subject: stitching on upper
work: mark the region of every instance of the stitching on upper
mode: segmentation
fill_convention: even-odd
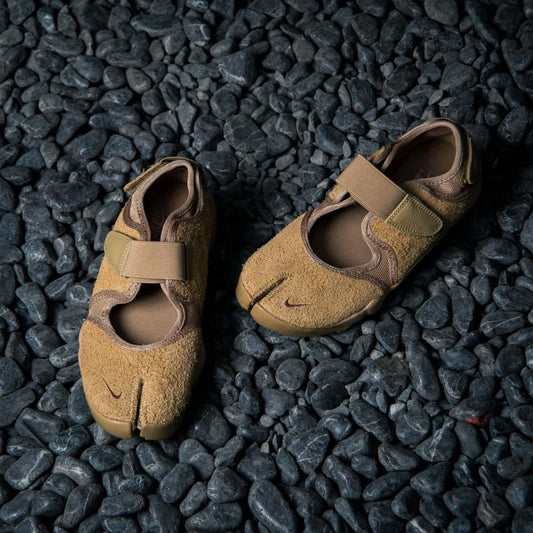
[[[404,206],[404,202],[409,201],[416,207],[421,209],[426,214],[427,214],[432,221],[437,223],[438,228],[432,235],[439,232],[443,225],[443,224],[441,219],[421,202],[411,195],[407,194],[390,215],[385,222],[390,225],[394,224],[394,226],[404,232],[418,236],[427,237],[428,235],[419,232],[415,233],[411,230],[407,224],[399,223],[396,219]]]

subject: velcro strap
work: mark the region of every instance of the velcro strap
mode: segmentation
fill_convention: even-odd
[[[136,240],[127,235],[113,230],[108,233],[104,245],[105,256],[113,268],[122,276],[145,283],[160,283],[165,280],[185,280],[187,275],[185,247],[184,243],[179,242],[141,241]]]
[[[429,209],[416,197],[407,193],[381,172],[362,156],[358,155],[352,162],[338,177],[337,182],[348,191],[351,197],[373,214],[380,218],[387,224],[404,233],[416,236],[430,236],[439,232],[443,224],[439,216]]]

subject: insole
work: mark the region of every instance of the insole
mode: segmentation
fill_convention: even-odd
[[[368,212],[361,205],[352,205],[325,215],[319,218],[313,226],[309,237],[312,250],[327,264],[340,268],[350,267],[368,262],[373,254],[363,238],[361,230],[361,224],[364,217]]]
[[[126,304],[114,306],[110,315],[111,322],[118,335],[129,343],[141,345],[154,343],[164,339],[178,318],[176,310],[161,288],[160,284],[143,284],[134,300]],[[170,214],[186,202],[188,195],[188,187],[183,177],[173,172],[159,179],[147,192],[144,199],[145,212],[150,226],[151,234],[151,240],[159,240],[164,223]]]
[[[309,238],[311,247],[320,259],[329,264],[338,268],[352,267],[365,264],[372,258],[372,252],[362,237],[361,222],[368,212],[361,205],[352,205],[324,215],[312,227]],[[439,138],[432,138],[422,142],[402,159],[393,171],[392,180],[398,183],[411,179],[422,178],[441,175],[449,171],[453,164],[455,157],[455,148],[453,143],[447,142]]]
[[[450,170],[455,158],[455,149],[454,145],[439,139],[433,139],[427,141],[420,145],[405,157],[393,172],[392,179],[397,183],[412,179],[427,178],[433,176],[438,176],[443,174]]]
[[[110,318],[116,333],[123,339],[132,344],[141,345],[154,343],[164,338],[176,321],[177,317],[177,312],[164,293],[159,285],[143,284],[134,300],[127,304],[115,306],[111,311]]]

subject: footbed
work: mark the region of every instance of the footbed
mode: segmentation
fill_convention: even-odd
[[[112,310],[110,316],[111,323],[119,336],[128,342],[138,345],[149,344],[163,340],[178,318],[177,311],[163,291],[160,284],[143,284],[133,301],[126,304],[115,306]],[[188,189],[186,181],[186,170],[178,168],[158,179],[147,191],[144,198],[145,213],[151,230],[151,240],[159,240],[162,228],[169,215],[185,203],[188,197]]]
[[[362,235],[361,222],[368,212],[365,208],[359,205],[351,205],[326,214],[319,218],[311,229],[309,237],[311,247],[316,255],[325,262],[338,268],[344,268],[362,265],[368,262],[371,258],[372,254]],[[394,182],[399,183],[412,179],[423,178],[442,175],[449,171],[455,159],[455,146],[452,133],[448,132],[440,137],[421,138],[405,155],[399,153],[387,173]]]

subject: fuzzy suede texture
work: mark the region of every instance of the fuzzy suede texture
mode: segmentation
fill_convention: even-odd
[[[402,280],[419,260],[442,238],[444,233],[465,214],[476,200],[479,193],[479,186],[472,188],[471,193],[461,202],[450,202],[438,199],[427,190],[411,186],[405,186],[407,190],[420,199],[436,213],[440,216],[444,223],[444,227],[439,234],[428,237],[411,236],[401,232],[377,218],[371,223],[370,228],[373,234],[381,240],[391,246],[396,255],[398,267],[398,281]]]
[[[199,216],[192,221],[178,225],[174,229],[177,242],[183,242],[186,248],[187,266],[187,281],[173,281],[172,285],[176,293],[185,301],[202,305],[205,293],[207,280],[208,260],[209,248],[214,238],[216,214],[214,200],[210,193],[204,192],[204,206]]]
[[[102,415],[112,420],[136,423],[140,427],[146,424],[163,424],[182,416],[189,400],[190,392],[196,378],[199,367],[202,345],[200,329],[190,329],[182,334],[175,342],[159,347],[142,350],[131,349],[117,342],[97,324],[91,320],[86,320],[80,334],[79,362],[83,377],[84,389],[92,408]],[[122,395],[117,399],[113,398],[107,386],[117,395]],[[137,410],[140,416],[136,422]]]
[[[323,328],[332,326],[361,310],[371,301],[384,295],[384,291],[371,282],[350,277],[323,267],[313,260],[304,247],[300,232],[303,216],[300,216],[266,244],[255,252],[245,264],[241,276],[241,281],[245,289],[266,311],[289,324],[304,328]],[[299,307],[286,307],[287,300],[292,304],[307,304]]]
[[[301,236],[302,215],[286,227],[270,241],[253,254],[243,267],[241,282],[251,297],[253,305],[259,305],[273,316],[297,327],[318,329],[332,327],[360,311],[374,300],[385,296],[386,292],[373,283],[360,279],[356,279],[331,270],[313,260],[305,248]],[[435,235],[428,237],[411,236],[396,229],[376,217],[370,224],[370,230],[377,238],[390,246],[396,255],[398,269],[395,282],[400,282],[408,273],[476,201],[481,185],[479,180],[465,198],[457,202],[441,200],[426,189],[412,184],[404,184],[406,191],[414,195],[441,217],[444,228]],[[388,147],[384,147],[368,159],[376,164],[388,154]],[[327,195],[332,201],[345,191],[340,185],[336,185]],[[286,306],[286,302],[306,305],[294,307]]]
[[[159,343],[145,347],[128,345],[107,330],[112,327],[105,317],[96,317],[89,313],[89,319],[85,320],[80,332],[79,360],[85,393],[92,409],[102,416],[115,421],[126,422],[141,427],[147,424],[166,424],[181,417],[188,403],[191,390],[201,366],[203,345],[200,327],[187,327],[179,333],[178,338],[169,343]],[[171,282],[179,301],[194,303],[201,314],[207,280],[208,254],[215,230],[215,211],[214,198],[205,189],[203,210],[191,222],[176,222],[172,229],[177,241],[186,243],[188,280]],[[104,256],[93,292],[93,298],[103,291],[109,290],[124,293],[135,284],[116,272]],[[124,223],[123,209],[117,219],[113,229],[137,239],[140,233]],[[105,382],[115,393],[121,395],[119,399],[114,399]]]

